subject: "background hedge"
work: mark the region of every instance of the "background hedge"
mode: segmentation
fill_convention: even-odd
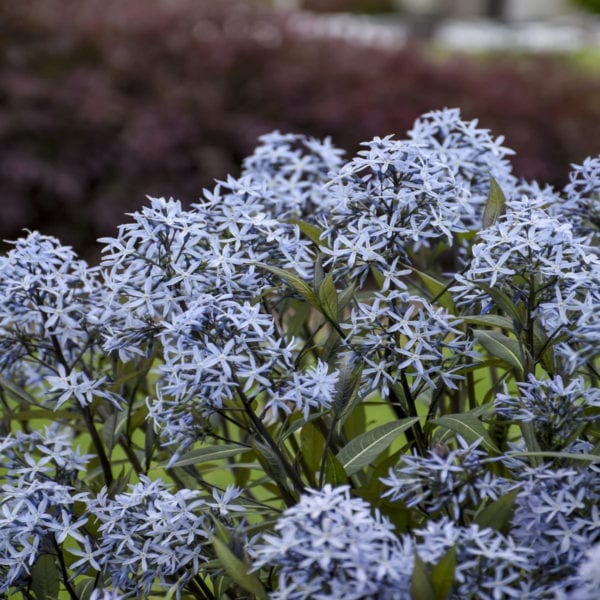
[[[123,215],[145,203],[145,194],[175,196],[189,204],[215,179],[236,172],[241,159],[253,149],[258,135],[274,129],[332,137],[335,143],[353,153],[360,142],[373,136],[405,131],[420,113],[445,106],[461,106],[465,118],[479,117],[482,125],[506,134],[506,144],[518,152],[514,165],[520,175],[563,185],[568,164],[600,151],[600,77],[576,71],[569,62],[556,58],[468,58],[460,55],[437,58],[416,43],[396,52],[353,46],[345,42],[299,38],[287,25],[286,17],[265,12],[246,2],[199,0],[48,0],[32,3],[0,2],[0,196],[2,200],[1,238],[15,238],[24,226],[54,234],[88,256],[97,236],[110,234]]]

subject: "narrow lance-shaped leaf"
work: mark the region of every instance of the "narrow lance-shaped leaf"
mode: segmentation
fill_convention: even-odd
[[[514,502],[520,490],[516,489],[502,496],[479,511],[475,517],[475,521],[481,529],[488,527],[503,532],[508,525],[512,517],[514,510]]]
[[[523,373],[523,363],[521,357],[521,348],[518,341],[503,334],[497,331],[484,331],[478,330],[474,332],[476,340],[486,349],[489,354],[504,361],[507,365],[515,369],[520,377]]]
[[[448,285],[439,281],[430,275],[414,268],[410,267],[413,272],[419,277],[427,289],[432,295],[436,303],[446,309],[451,313],[454,313],[456,309],[452,297],[448,291]]]
[[[36,560],[31,570],[31,589],[33,592],[36,600],[54,600],[58,598],[60,583],[60,575],[53,555],[47,554],[40,554]]]
[[[429,421],[430,424],[437,425],[449,429],[466,440],[470,445],[482,437],[482,445],[487,451],[498,455],[500,452],[482,423],[474,414],[467,413],[461,414],[449,414]]]
[[[248,447],[236,444],[224,444],[220,445],[213,445],[193,450],[185,454],[170,466],[175,467],[180,467],[197,464],[207,463],[215,460],[219,460],[231,457],[244,452],[248,451]]]
[[[456,551],[456,547],[451,547],[443,556],[432,570],[431,575],[431,580],[434,590],[436,600],[446,600],[454,582],[455,571],[457,560]]]
[[[426,565],[417,552],[415,552],[415,558],[411,586],[411,597],[416,600],[438,600],[434,588],[430,573]]]
[[[338,304],[337,291],[333,279],[333,274],[330,272],[323,281],[319,289],[319,299],[322,311],[327,318],[332,322],[337,324],[338,320]]]
[[[402,433],[408,429],[418,421],[417,416],[387,423],[368,431],[352,440],[338,452],[337,457],[340,462],[349,476],[355,473],[364,467],[372,463],[377,457],[382,452]]]
[[[257,576],[249,572],[248,566],[234,554],[224,542],[217,537],[213,537],[212,541],[215,552],[221,564],[225,571],[233,580],[236,583],[245,590],[253,594],[256,600],[267,600],[268,596],[263,586]]]
[[[505,211],[506,203],[506,198],[496,179],[490,176],[490,189],[482,220],[483,228],[487,228],[493,225]]]
[[[297,226],[304,235],[309,239],[317,246],[327,246],[327,241],[321,238],[322,230],[316,226],[307,222],[295,219],[291,219],[290,223]]]
[[[278,276],[295,290],[299,294],[316,308],[320,310],[321,306],[317,295],[311,287],[297,275],[293,273],[280,268],[261,263],[257,263],[259,267],[260,267]]]

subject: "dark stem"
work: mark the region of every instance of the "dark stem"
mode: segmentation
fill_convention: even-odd
[[[99,459],[107,488],[113,483],[113,477],[110,462],[105,452],[105,450],[99,435],[95,427],[91,413],[91,412],[88,406],[83,406],[81,409],[87,427],[90,434]]]

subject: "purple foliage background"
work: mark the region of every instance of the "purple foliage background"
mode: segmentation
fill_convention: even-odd
[[[435,60],[416,43],[396,53],[353,46],[343,42],[300,39],[286,28],[286,19],[258,9],[249,2],[197,0],[101,0],[42,0],[29,3],[0,2],[0,192],[2,211],[0,234],[3,239],[17,237],[24,226],[57,235],[86,256],[93,256],[95,238],[111,233],[124,214],[145,203],[145,195],[178,197],[186,203],[194,202],[214,179],[237,173],[242,158],[251,152],[259,135],[274,129],[332,137],[335,144],[355,153],[360,142],[376,135],[402,135],[420,113],[445,106],[461,106],[464,118],[480,118],[480,124],[506,136],[506,144],[518,151],[514,163],[517,174],[562,186],[571,163],[600,152],[600,79],[577,72],[559,58],[469,58],[458,56]]]

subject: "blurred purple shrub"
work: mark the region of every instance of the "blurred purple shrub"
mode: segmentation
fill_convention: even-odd
[[[435,62],[414,46],[393,54],[332,41],[298,38],[286,28],[285,19],[255,8],[251,2],[196,0],[128,0],[46,0],[42,3],[0,3],[0,158],[1,238],[15,238],[23,226],[56,235],[89,256],[94,239],[111,232],[124,213],[141,207],[146,196],[176,195],[185,203],[196,202],[204,185],[235,171],[261,135],[274,129],[331,137],[336,145],[355,152],[358,142],[378,134],[405,131],[420,113],[445,106],[461,106],[464,118],[480,117],[483,126],[506,135],[506,145],[515,149],[514,173],[560,185],[566,183],[567,165],[600,152],[600,80],[575,73],[557,59],[480,60],[458,57]]]

